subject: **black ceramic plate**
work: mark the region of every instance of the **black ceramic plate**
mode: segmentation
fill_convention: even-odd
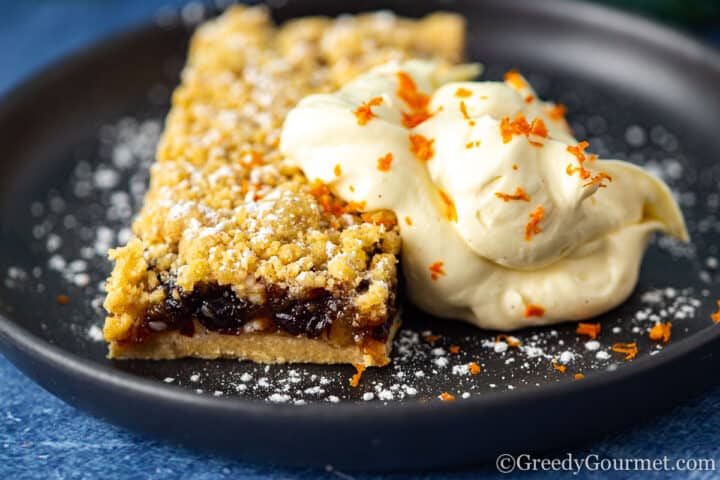
[[[365,9],[389,8],[414,17],[438,8],[461,11],[468,18],[470,58],[487,64],[486,78],[497,78],[510,66],[527,73],[543,96],[568,104],[570,120],[579,138],[587,138],[597,153],[646,165],[670,182],[683,208],[694,243],[688,246],[657,238],[647,253],[637,291],[624,306],[599,318],[604,328],[597,343],[576,335],[574,324],[517,333],[523,346],[511,349],[488,333],[458,323],[428,318],[408,307],[390,367],[368,371],[357,390],[347,386],[353,368],[341,366],[262,366],[235,361],[113,362],[105,359],[105,345],[97,338],[103,318],[99,285],[109,270],[104,250],[124,240],[132,212],[139,206],[163,115],[182,62],[190,29],[179,25],[152,26],[109,40],[52,67],[10,94],[0,105],[0,345],[6,356],[45,388],[72,404],[114,422],[189,444],[257,460],[279,463],[364,468],[434,467],[482,462],[500,453],[567,447],[654,414],[718,379],[720,329],[709,319],[720,291],[716,257],[720,238],[719,195],[720,56],[679,34],[637,18],[577,2],[496,1],[362,2]],[[291,2],[275,12],[280,20],[304,14],[337,14],[352,7],[329,1]],[[673,321],[672,341],[664,347],[648,340],[648,328],[658,320]],[[639,355],[631,362],[609,348],[615,342],[638,342]],[[442,402],[436,397],[444,391],[456,395],[456,402]],[[482,366],[479,376],[467,372],[470,361]],[[564,374],[552,367],[554,358],[567,368]],[[57,295],[67,295],[69,303],[58,302]]]

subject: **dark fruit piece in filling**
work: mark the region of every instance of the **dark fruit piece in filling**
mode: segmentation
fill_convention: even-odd
[[[135,330],[129,341],[141,341],[159,331],[174,330],[191,337],[194,333],[193,318],[209,330],[225,334],[240,335],[248,321],[264,318],[273,321],[268,329],[276,328],[294,335],[303,335],[315,339],[330,328],[334,321],[343,321],[350,325],[355,313],[349,299],[335,296],[323,289],[313,289],[301,299],[289,298],[287,290],[274,286],[266,287],[266,304],[258,305],[237,297],[230,287],[213,284],[199,285],[189,294],[173,284],[165,284],[165,300],[148,308],[143,322]],[[356,329],[360,338],[368,337],[380,341],[386,341],[390,326],[397,310],[393,298],[388,307],[388,321],[375,327]]]
[[[330,293],[322,289],[312,289],[306,297],[300,300],[290,299],[282,289],[275,287],[269,287],[267,291],[268,302],[272,311],[272,317],[279,328],[295,335],[302,334],[314,338],[318,336],[337,319],[344,315],[351,319],[353,313],[347,302],[333,297]]]

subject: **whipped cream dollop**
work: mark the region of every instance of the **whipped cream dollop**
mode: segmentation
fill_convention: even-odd
[[[576,141],[565,122],[560,106],[540,101],[526,79],[511,71],[504,82],[451,82],[473,70],[466,65],[456,69],[423,60],[380,65],[332,94],[313,95],[302,100],[286,119],[280,148],[311,180],[320,179],[343,199],[364,205],[364,210],[391,210],[396,214],[403,242],[401,260],[411,302],[437,316],[466,320],[480,327],[506,330],[563,321],[586,319],[615,307],[626,299],[636,285],[640,263],[651,234],[660,230],[687,242],[688,236],[681,213],[665,183],[628,162],[598,159],[585,151],[588,143]]]

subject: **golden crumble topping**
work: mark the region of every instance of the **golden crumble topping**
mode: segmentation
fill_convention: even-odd
[[[387,316],[387,304],[397,285],[397,255],[401,247],[397,227],[383,215],[363,214],[361,206],[344,204],[335,199],[329,201],[315,182],[308,181],[298,169],[287,166],[277,148],[284,116],[307,94],[334,90],[369,67],[394,59],[414,57],[438,57],[454,63],[462,53],[463,25],[459,16],[438,13],[419,20],[398,19],[387,12],[332,18],[303,18],[275,28],[265,8],[233,7],[220,17],[201,26],[192,38],[187,65],[182,74],[182,83],[174,93],[145,202],[132,228],[136,237],[125,246],[109,252],[116,265],[107,284],[105,337],[110,341],[125,339],[134,322],[153,304],[165,300],[169,283],[188,293],[199,285],[217,284],[231,287],[236,296],[259,304],[265,301],[266,285],[276,285],[298,299],[315,289],[352,294],[359,324],[373,324]]]

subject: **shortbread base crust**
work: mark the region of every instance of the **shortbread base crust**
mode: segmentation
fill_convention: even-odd
[[[389,356],[393,339],[401,323],[399,314],[393,321],[388,337],[385,342],[369,339],[362,343],[341,346],[332,344],[321,338],[315,339],[302,336],[293,336],[283,332],[250,332],[237,335],[222,334],[208,330],[196,321],[195,335],[187,336],[177,331],[160,332],[140,343],[110,342],[108,358],[115,359],[138,359],[169,360],[190,357],[207,359],[232,358],[272,364],[293,363],[341,364],[361,364],[367,366],[386,366],[390,361]]]

